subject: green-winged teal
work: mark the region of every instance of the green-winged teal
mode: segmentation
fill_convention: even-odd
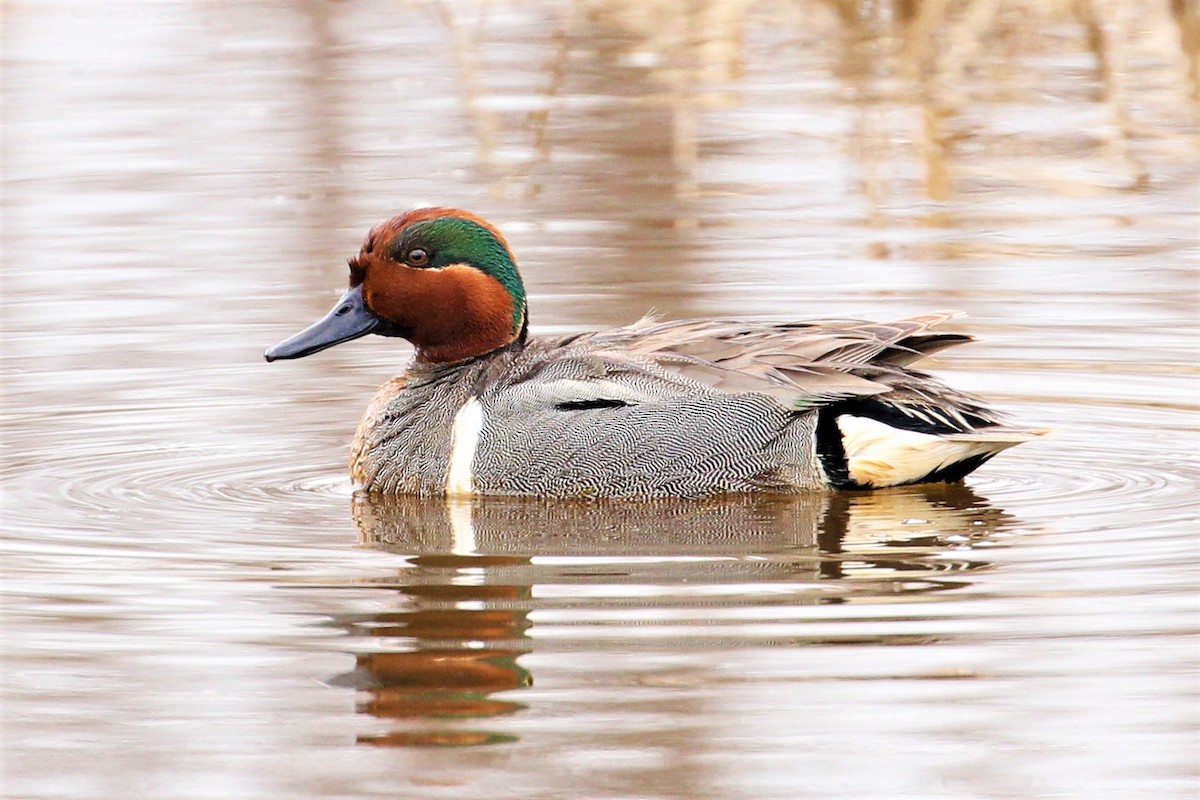
[[[877,488],[914,483],[959,480],[1002,450],[1035,437],[1040,431],[1011,427],[978,400],[908,367],[917,359],[972,337],[933,331],[957,312],[936,312],[885,323],[845,320],[769,323],[734,320],[641,321],[627,327],[556,338],[529,338],[526,294],[514,257],[503,235],[484,219],[458,209],[423,208],[393,218],[372,229],[350,267],[349,290],[323,320],[266,351],[266,360],[299,358],[370,333],[406,338],[417,350],[411,367],[379,389],[359,425],[352,448],[351,475],[367,491],[404,494],[683,497],[739,492]]]

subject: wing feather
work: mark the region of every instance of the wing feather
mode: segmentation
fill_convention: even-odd
[[[963,431],[1000,423],[1000,417],[970,396],[949,388],[932,376],[909,369],[909,365],[933,353],[973,340],[969,335],[936,331],[937,326],[963,316],[958,311],[937,311],[885,323],[848,319],[827,319],[773,324],[740,320],[681,320],[660,322],[648,317],[631,326],[582,336],[605,359],[645,358],[671,374],[727,393],[756,392],[769,394],[792,408],[810,408],[848,398],[874,396],[914,419]]]

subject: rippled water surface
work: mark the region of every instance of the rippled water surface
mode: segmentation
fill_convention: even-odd
[[[3,729],[3,794],[15,798],[513,797],[518,798],[1198,798],[1197,418],[1198,16],[1189,2],[623,2],[45,2],[6,4],[3,14]],[[666,316],[895,316],[951,306],[979,342],[938,357],[937,370],[1055,435],[1004,454],[961,485],[807,497],[659,503],[435,502],[354,497],[343,469],[348,440],[371,391],[409,358],[397,340],[359,341],[301,361],[264,365],[260,351],[327,310],[366,228],[397,210],[427,202],[468,206],[508,232],[529,284],[535,334],[626,323],[654,308]]]

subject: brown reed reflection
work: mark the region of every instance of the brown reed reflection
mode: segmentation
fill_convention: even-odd
[[[1106,108],[1111,124],[1102,129],[1110,163],[1120,164],[1132,190],[1144,186],[1149,176],[1137,143],[1151,133],[1169,132],[1160,110],[1135,106],[1129,99],[1139,93],[1133,61],[1156,59],[1166,84],[1184,87],[1177,100],[1190,101],[1193,123],[1200,106],[1200,15],[1194,3],[1140,4],[1130,0],[959,0],[891,0],[811,0],[783,7],[740,0],[698,0],[686,3],[579,0],[546,15],[547,58],[529,67],[540,72],[541,107],[522,115],[503,114],[490,105],[489,53],[506,43],[490,41],[480,10],[443,8],[443,22],[454,38],[453,58],[462,80],[462,98],[476,132],[479,156],[509,185],[533,176],[528,189],[538,192],[538,165],[551,163],[560,145],[578,150],[580,131],[589,138],[588,150],[636,156],[654,152],[675,172],[668,199],[686,202],[706,194],[694,174],[704,155],[708,119],[747,101],[739,93],[739,79],[758,66],[748,61],[747,41],[757,29],[793,34],[788,44],[798,50],[826,51],[825,67],[842,81],[859,115],[850,144],[864,171],[863,191],[877,211],[887,191],[887,165],[908,150],[924,164],[924,196],[937,200],[950,199],[973,174],[967,144],[987,134],[979,121],[967,117],[979,105],[1037,96],[1042,58],[1067,50],[1090,54],[1094,66],[1091,91]],[[532,155],[532,163],[517,163],[499,156],[500,144],[515,133]],[[604,124],[586,124],[597,106],[564,102],[568,96],[618,99],[600,106]],[[607,182],[602,169],[590,177]],[[1030,175],[1043,182],[1053,176]]]
[[[1032,203],[981,212],[980,198],[1018,187],[1025,197],[1083,197],[1112,192],[1144,193],[1169,173],[1153,164],[1194,162],[1200,98],[1200,10],[1185,0],[1148,4],[1127,0],[802,0],[778,5],[732,0],[577,0],[562,4],[446,3],[437,6],[444,45],[422,56],[414,69],[455,78],[435,99],[393,89],[389,57],[357,49],[331,25],[328,5],[302,3],[311,32],[304,82],[311,142],[307,182],[312,261],[331,265],[320,280],[332,279],[349,234],[380,212],[377,189],[365,190],[355,132],[370,131],[382,143],[369,150],[371,170],[413,180],[388,211],[414,200],[449,203],[448,163],[426,177],[396,140],[453,141],[448,150],[473,152],[478,182],[513,215],[533,225],[575,223],[571,236],[545,239],[592,250],[584,290],[620,307],[622,321],[658,308],[674,316],[711,315],[696,278],[715,266],[739,262],[711,247],[717,236],[696,235],[697,228],[725,228],[743,212],[760,216],[776,234],[809,200],[831,200],[805,179],[815,158],[837,161],[836,206],[820,220],[871,229],[869,241],[848,232],[839,247],[859,248],[871,259],[931,263],[951,293],[961,281],[938,263],[1061,252],[1058,245],[977,233],[1038,218]],[[913,235],[913,227],[973,230],[966,236]],[[530,269],[531,282],[552,292],[557,286]],[[1027,124],[1025,118],[1046,114],[1047,124]],[[522,251],[536,265],[541,253]],[[502,20],[522,19],[516,31]],[[981,226],[980,213],[998,216]],[[444,91],[458,107],[446,109]]]
[[[760,589],[768,588],[771,601],[795,608],[833,603],[909,599],[970,584],[962,575],[987,566],[977,553],[954,560],[953,549],[967,550],[1015,523],[962,484],[866,493],[816,494],[791,497],[735,497],[693,502],[569,502],[519,498],[435,499],[357,495],[352,506],[362,545],[408,556],[410,566],[397,574],[394,585],[376,579],[372,584],[395,596],[395,609],[334,620],[366,650],[357,654],[355,670],[332,681],[364,692],[359,711],[392,724],[390,731],[360,736],[362,743],[389,746],[464,746],[512,741],[502,719],[526,707],[507,693],[531,686],[534,678],[518,661],[535,648],[530,613],[536,610],[600,611],[627,608],[633,597],[640,607],[679,611],[699,602],[711,608],[761,605]],[[874,633],[866,644],[924,644],[930,636]],[[563,602],[536,594],[538,585],[580,590]],[[662,636],[648,641],[656,648],[701,647],[702,638],[678,642]],[[835,643],[827,634],[773,641],[774,645]],[[736,631],[708,646],[762,646],[755,638],[739,639]]]

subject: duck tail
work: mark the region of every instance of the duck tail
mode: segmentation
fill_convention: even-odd
[[[937,426],[896,425],[896,417],[843,411],[835,405],[822,410],[818,423],[817,447],[828,481],[836,488],[857,489],[880,488],[918,483],[959,481],[1002,451],[1046,434],[1048,430],[1017,428],[994,424],[970,430],[939,430]]]

